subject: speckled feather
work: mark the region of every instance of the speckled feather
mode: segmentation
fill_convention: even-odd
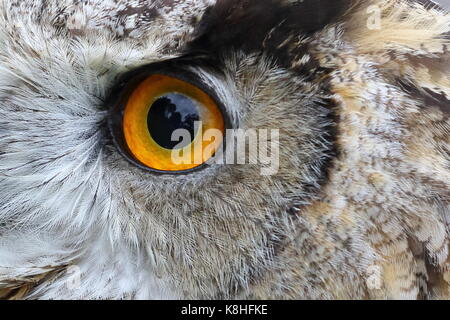
[[[5,298],[76,299],[246,298],[259,299],[450,299],[449,223],[450,219],[450,93],[449,14],[426,1],[386,0],[355,1],[219,0],[103,1],[1,0],[0,9],[0,83],[0,295]],[[215,164],[193,174],[182,176],[155,176],[132,166],[117,152],[106,129],[109,93],[122,74],[144,65],[179,58],[179,67],[188,69],[209,84],[223,103],[234,128],[280,128],[280,170],[275,176],[262,177],[257,166],[228,166]],[[381,10],[381,30],[368,29],[369,7],[375,5]],[[74,269],[81,275],[78,287],[70,286]],[[374,269],[379,277],[376,287],[371,282]]]

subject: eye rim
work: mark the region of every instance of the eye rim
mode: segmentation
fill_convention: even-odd
[[[223,104],[213,89],[208,85],[202,81],[200,77],[193,72],[189,71],[176,61],[168,61],[147,65],[130,71],[119,77],[117,84],[113,86],[108,97],[106,104],[109,109],[107,117],[107,124],[109,133],[116,148],[119,152],[127,161],[140,169],[153,174],[162,175],[186,175],[203,170],[208,167],[215,157],[194,168],[185,170],[173,171],[164,171],[148,167],[134,157],[126,142],[123,127],[124,111],[129,98],[140,83],[150,76],[158,74],[178,79],[198,88],[207,94],[217,106],[222,115],[224,123],[225,130],[232,128],[230,118]],[[222,148],[226,148],[226,135],[223,137]]]

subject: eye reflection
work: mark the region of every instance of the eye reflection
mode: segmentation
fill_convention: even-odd
[[[183,148],[188,145],[194,140],[196,133],[195,122],[199,122],[200,118],[199,111],[194,101],[188,97],[184,95],[176,93],[170,93],[159,98],[154,102],[149,111],[147,121],[149,132],[152,137],[161,147],[172,150],[176,147]],[[179,141],[172,141],[172,133],[180,128],[188,131],[191,137],[191,141],[183,141],[183,145],[179,145]]]

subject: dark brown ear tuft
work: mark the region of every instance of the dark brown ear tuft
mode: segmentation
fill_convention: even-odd
[[[354,1],[348,0],[305,0],[296,2],[283,0],[218,0],[216,4],[208,9],[198,27],[196,39],[189,49],[219,53],[228,48],[250,51],[261,50],[268,36],[274,43],[284,41],[288,35],[294,33],[307,36],[338,20],[343,13],[350,8]],[[279,36],[277,40],[276,34],[272,34],[274,29]]]

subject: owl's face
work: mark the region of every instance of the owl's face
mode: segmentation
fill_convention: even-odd
[[[336,164],[338,158],[353,159],[351,153],[340,144],[354,146],[368,142],[365,133],[355,132],[347,139],[338,122],[359,120],[338,112],[340,97],[333,78],[348,77],[345,70],[330,77],[340,50],[352,50],[343,38],[340,17],[356,3],[341,1],[274,1],[195,0],[175,1],[71,1],[3,0],[1,4],[0,60],[0,234],[2,238],[0,266],[13,266],[27,269],[20,276],[33,276],[55,269],[75,266],[81,281],[75,288],[66,285],[72,275],[61,270],[51,281],[40,284],[31,290],[31,296],[65,298],[123,298],[268,297],[267,292],[251,291],[251,287],[295,259],[278,259],[293,242],[298,244],[296,256],[304,273],[298,276],[305,283],[302,293],[326,297],[325,293],[314,292],[312,285],[317,278],[307,271],[320,261],[311,256],[336,255],[327,259],[339,269],[341,261],[366,268],[377,255],[373,248],[367,249],[358,235],[360,221],[354,217],[334,216],[325,207],[327,203],[337,210],[349,210],[345,204],[353,201],[340,194],[338,185],[352,184],[353,178],[344,173],[353,165],[349,159],[347,168]],[[389,157],[397,158],[400,147],[386,135],[401,134],[403,129],[392,120],[390,110],[376,109],[365,125],[381,135],[379,149],[371,139],[374,158],[363,163],[372,168],[382,168],[386,145]],[[222,134],[209,157],[201,156],[199,162],[180,165],[173,162],[172,155],[181,149],[204,143],[192,121],[200,122],[200,129],[213,129]],[[240,148],[226,132],[256,132],[258,138]],[[186,129],[194,135],[181,148],[172,139],[175,129]],[[325,217],[310,221],[301,213],[314,204],[321,207]],[[219,149],[236,157],[234,162],[221,161]],[[269,287],[284,287],[274,276]],[[351,275],[356,286],[366,280],[356,280],[359,271]],[[333,177],[337,179],[333,188],[324,189]],[[407,102],[407,112],[414,113],[414,103]],[[362,65],[373,69],[373,62],[357,61]],[[332,242],[341,244],[339,249],[328,250]],[[364,69],[357,76],[371,80]],[[363,288],[354,292],[363,295]]]

